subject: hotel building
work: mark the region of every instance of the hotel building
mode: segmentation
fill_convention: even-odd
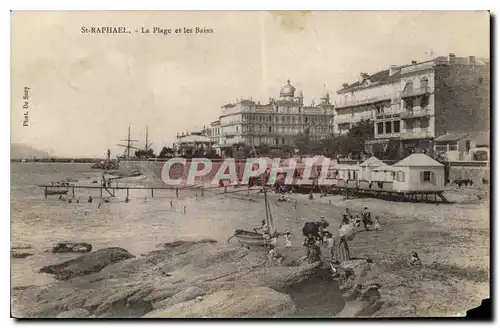
[[[420,151],[430,152],[434,147],[433,140],[441,136],[466,131],[473,135],[489,129],[489,93],[490,69],[489,60],[481,59],[472,56],[461,58],[449,53],[449,57],[437,57],[428,61],[420,62],[412,61],[409,65],[393,66],[372,75],[361,73],[357,82],[345,85],[336,93],[335,108],[334,133],[346,133],[352,125],[363,119],[368,119],[374,122],[374,139],[367,144],[367,152],[377,154],[383,152],[391,138],[399,143],[400,156],[404,157],[413,152]]]

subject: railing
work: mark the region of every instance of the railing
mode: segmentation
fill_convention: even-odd
[[[430,93],[431,90],[430,89],[427,85],[426,87],[416,88],[409,89],[401,91],[401,98],[406,98],[421,95],[428,93]]]
[[[401,133],[397,132],[399,133],[393,132],[395,133],[391,133],[377,134],[375,136],[376,139],[387,139],[400,137]]]
[[[429,116],[431,115],[431,111],[428,109],[421,109],[417,110],[405,110],[405,111],[401,113],[400,117],[403,119],[409,118],[422,117]]]
[[[429,131],[425,131],[427,130],[423,131],[411,131],[403,132],[400,134],[400,138],[403,139],[415,139],[432,138],[432,133]]]
[[[340,103],[335,104],[335,108],[342,108],[354,106],[380,102],[391,100],[391,96],[387,95],[382,96],[374,97],[373,97],[365,99],[357,100],[344,101]]]

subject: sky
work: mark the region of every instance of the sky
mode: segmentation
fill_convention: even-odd
[[[21,143],[64,157],[104,157],[107,149],[111,149],[113,157],[124,152],[117,144],[126,138],[129,124],[132,138],[140,141],[134,145],[144,148],[146,125],[153,149],[158,153],[163,146],[171,146],[178,132],[195,131],[217,119],[222,105],[243,98],[251,98],[256,101],[267,102],[270,97],[279,97],[279,91],[289,78],[297,90],[303,90],[305,103],[310,103],[326,90],[332,94],[341,88],[342,83],[355,81],[361,72],[374,73],[393,65],[401,65],[446,55],[490,57],[489,13],[485,12],[417,12],[347,12],[331,11],[309,12],[241,12],[221,11],[217,12],[119,11],[18,12],[11,13],[11,143]],[[82,27],[123,26],[132,32],[125,34],[83,34]],[[176,28],[213,28],[210,34],[174,34]],[[172,30],[172,34],[142,34],[142,28],[152,31],[154,27]],[[28,87],[28,126],[23,126],[25,115],[23,95]]]

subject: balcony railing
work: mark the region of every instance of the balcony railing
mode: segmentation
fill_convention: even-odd
[[[335,117],[334,122],[337,124],[342,124],[349,123],[353,121],[353,117],[351,115],[347,116],[340,116],[340,115]]]
[[[401,135],[401,133],[397,132],[398,133],[394,132],[393,133],[375,134],[375,139],[382,139],[399,138]]]
[[[432,134],[430,131],[424,130],[422,131],[409,131],[403,132],[400,134],[400,138],[403,139],[419,139],[432,138]]]
[[[426,87],[417,88],[413,88],[401,91],[401,98],[405,98],[417,96],[430,93],[431,90],[430,89],[427,85]]]
[[[420,109],[418,110],[405,110],[405,111],[401,113],[400,117],[403,119],[413,118],[430,116],[431,115],[431,111],[428,109]]]
[[[389,95],[385,95],[383,96],[373,97],[365,99],[344,101],[335,104],[335,108],[343,108],[362,105],[379,102],[388,101],[392,99]]]

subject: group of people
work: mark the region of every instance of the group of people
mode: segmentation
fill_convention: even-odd
[[[303,232],[306,237],[303,246],[307,248],[307,255],[306,257],[309,263],[313,263],[321,260],[321,248],[325,249],[326,254],[322,254],[328,256],[332,262],[337,261],[343,261],[350,260],[351,258],[347,242],[347,238],[343,237],[339,232],[334,234],[327,230],[330,224],[326,221],[324,216],[321,216],[321,220],[318,222],[308,222],[304,225]]]
[[[262,234],[266,245],[269,250],[268,255],[268,264],[276,260],[280,261],[281,257],[277,255],[276,246],[276,238],[272,238],[269,228],[265,220],[262,220],[260,228],[255,228],[254,231]],[[289,230],[284,233],[285,243],[285,248],[288,248],[292,246],[291,239],[291,234]]]
[[[381,227],[380,226],[379,218],[377,215],[373,221],[370,213],[367,207],[365,207],[362,212],[360,218],[360,215],[352,215],[347,207],[345,211],[342,215],[342,221],[341,226],[346,224],[353,223],[357,231],[361,226],[362,223],[366,231],[373,230],[379,231]]]

